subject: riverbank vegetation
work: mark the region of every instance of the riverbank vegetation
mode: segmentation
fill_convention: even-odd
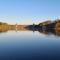
[[[6,32],[6,31],[15,29],[15,25],[10,25],[7,23],[0,22],[0,32]]]
[[[11,25],[7,23],[1,22],[0,23],[0,32],[11,30],[16,30],[14,29],[21,30],[38,30],[36,31],[41,30],[47,30],[51,31],[52,30],[56,30],[60,31],[60,20],[58,19],[56,20],[52,22],[53,21],[48,21],[42,22],[37,25],[36,24],[28,25],[21,25],[15,24],[17,25]]]

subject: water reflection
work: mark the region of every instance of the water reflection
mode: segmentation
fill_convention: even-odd
[[[60,36],[60,31],[59,29],[49,30],[44,30],[38,29],[40,30],[33,29],[29,29],[31,30],[27,29],[22,28],[22,30],[20,27],[20,29],[15,28],[17,29],[4,29],[6,30],[0,29],[0,33],[4,33],[0,35],[0,60],[56,60],[54,59],[58,60],[59,59],[60,60],[60,37],[59,38],[54,36],[49,36],[51,34],[55,35]],[[48,36],[47,38],[45,35],[49,35]],[[3,32],[9,32],[7,33],[3,34],[5,33]]]
[[[52,30],[54,31],[50,30],[52,31],[46,30],[39,30],[39,32],[44,34],[47,35],[52,35],[52,34],[56,36],[60,36],[60,30]]]
[[[32,32],[38,31],[40,33],[47,35],[52,35],[52,34],[56,36],[60,36],[60,29],[47,30],[43,30],[39,29],[40,30],[32,29],[21,28],[23,29],[20,28],[20,29],[15,28],[17,29],[13,28],[15,29],[0,29],[0,33],[2,33],[10,31],[16,31],[14,32],[21,31],[34,31]]]

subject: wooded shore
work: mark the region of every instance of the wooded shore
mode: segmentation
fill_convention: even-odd
[[[28,25],[22,25],[14,24],[16,25],[11,25],[7,23],[0,22],[0,31],[15,30],[15,29],[20,30],[37,30],[35,31],[40,30],[51,30],[56,29],[60,31],[60,20],[54,20],[56,21],[51,22],[53,21],[48,21],[42,22],[37,25],[36,24]]]

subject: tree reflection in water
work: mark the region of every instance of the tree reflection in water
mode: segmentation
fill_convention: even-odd
[[[21,29],[22,28],[19,29],[15,28],[17,29],[13,28],[15,29],[0,29],[0,33],[9,32],[7,31],[12,31],[12,30],[17,32],[18,31],[34,31],[32,32],[37,31],[40,33],[47,35],[51,35],[52,34],[58,36],[60,36],[60,29],[54,29],[48,30],[44,30],[38,29],[40,30],[32,29],[25,29],[27,28]]]

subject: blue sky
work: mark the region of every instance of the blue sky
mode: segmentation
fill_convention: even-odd
[[[13,23],[26,24],[38,23],[42,21],[49,20],[51,19],[52,20],[59,18],[60,18],[60,0],[0,0],[0,21],[4,22]]]

